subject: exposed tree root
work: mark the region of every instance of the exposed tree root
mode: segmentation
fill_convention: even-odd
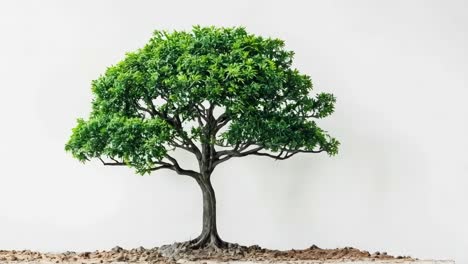
[[[224,241],[220,238],[218,234],[215,233],[215,234],[207,232],[203,233],[196,238],[189,241],[185,242],[188,248],[193,249],[211,248],[216,249],[223,249],[228,247],[230,243]]]

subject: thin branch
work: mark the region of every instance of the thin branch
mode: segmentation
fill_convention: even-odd
[[[214,130],[215,135],[222,127],[223,127],[231,121],[231,117],[228,116],[228,113],[227,115],[225,111],[224,113],[220,115],[216,121],[216,126]]]
[[[174,147],[182,149],[194,154],[195,154],[194,150],[189,146],[185,144],[182,142],[177,142],[174,140],[170,140],[170,144],[169,145]]]
[[[277,160],[285,160],[299,153],[320,153],[324,151],[325,150],[322,149],[318,150],[282,150],[280,154],[278,155],[273,155],[269,153],[263,153],[259,152],[255,153],[252,153],[252,155],[263,156],[269,157],[274,159]],[[283,154],[284,151],[286,151],[285,155],[283,156],[280,155]]]
[[[229,153],[225,153],[222,155],[227,155],[223,158],[216,158],[216,159],[213,163],[213,167],[215,167],[221,163],[222,163],[232,158],[233,157],[243,157],[248,155],[253,154],[264,148],[265,147],[260,146],[243,152],[240,151],[244,150],[250,146],[250,144],[248,144],[248,146],[241,147],[239,150],[232,150],[227,152]]]
[[[206,111],[205,107],[201,104],[196,104],[194,107],[199,114],[199,115],[206,123],[208,120],[206,116]]]
[[[198,113],[198,115],[196,117],[198,123],[200,127],[204,127],[205,123],[204,125],[202,119],[206,122],[207,122],[207,118],[202,114],[202,110],[200,110],[196,105],[195,108]]]
[[[123,166],[127,165],[126,163],[122,162],[115,161],[113,162],[106,162],[100,157],[97,158],[101,161],[103,165],[110,166]],[[113,157],[112,159],[114,160]]]
[[[241,143],[236,144],[233,149],[229,150],[225,150],[219,151],[217,152],[215,157],[218,158],[222,157],[221,156],[233,154],[240,152],[245,150],[252,145],[254,144],[248,142],[243,145],[241,145]]]
[[[155,110],[156,115],[158,116],[167,122],[174,128],[177,133],[186,144],[189,145],[192,150],[192,153],[194,153],[198,160],[199,159],[201,158],[201,153],[200,151],[193,141],[188,137],[183,129],[181,122],[178,116],[170,118],[167,114],[168,113],[162,113],[158,111]]]
[[[149,170],[154,171],[162,169],[169,169],[173,170],[172,166],[173,168],[173,166],[169,164],[164,164],[166,165],[162,165],[155,167],[154,167]]]
[[[149,114],[151,117],[154,117],[154,113],[146,108],[145,108],[141,106],[137,103],[135,106],[137,109]]]
[[[319,153],[324,151],[324,149],[314,150],[294,150],[282,149],[280,153],[276,155],[274,154],[263,152],[258,152],[263,149],[265,149],[261,146],[260,146],[244,152],[238,151],[232,151],[232,150],[228,153],[223,153],[223,155],[227,155],[223,158],[219,158],[214,162],[214,166],[216,166],[234,157],[242,157],[250,155],[263,156],[275,159],[276,160],[285,160],[299,153]]]
[[[162,161],[153,161],[155,164],[160,165],[149,169],[152,171],[154,171],[162,169],[169,169],[174,171],[181,175],[184,175],[196,178],[197,176],[198,178],[199,173],[195,172],[196,171],[190,170],[182,169],[177,161],[172,157],[168,155],[164,156],[172,162],[170,163]],[[103,165],[110,166],[125,166],[130,165],[124,162],[120,162],[116,160],[112,157],[109,157],[114,161],[112,162],[107,162],[105,161],[100,157],[97,158],[102,162]]]
[[[178,174],[190,176],[194,178],[198,177],[199,175],[199,173],[192,170],[182,169],[176,159],[171,156],[167,154],[165,156],[172,164],[172,169],[178,173]]]

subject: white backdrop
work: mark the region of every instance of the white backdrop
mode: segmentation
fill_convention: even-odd
[[[226,26],[244,25],[250,32],[285,39],[288,48],[296,52],[295,66],[312,77],[316,90],[333,92],[338,98],[336,113],[322,122],[322,126],[343,143],[339,155],[332,158],[322,155],[305,155],[283,162],[257,157],[233,160],[215,171],[214,182],[218,197],[219,232],[228,241],[281,249],[302,248],[315,244],[327,248],[354,246],[362,249],[427,258],[455,259],[460,263],[468,262],[467,188],[468,184],[467,140],[468,22],[466,1],[185,1],[49,1],[0,1],[0,162],[0,248],[50,251],[107,249],[117,245],[129,248],[140,246],[151,247],[196,236],[201,228],[201,193],[193,180],[167,172],[141,177],[129,169],[103,167],[97,161],[84,165],[73,159],[63,149],[77,117],[87,117],[91,99],[90,82],[123,57],[125,52],[134,50],[145,44],[154,29],[190,29],[192,24]]]

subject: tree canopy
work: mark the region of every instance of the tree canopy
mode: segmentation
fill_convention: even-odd
[[[337,154],[339,142],[318,126],[316,120],[329,116],[334,110],[335,97],[330,92],[311,95],[312,85],[310,76],[301,73],[292,66],[293,52],[286,49],[284,41],[276,38],[268,38],[248,33],[243,27],[224,28],[195,26],[191,31],[155,31],[148,43],[142,48],[127,54],[122,61],[110,67],[92,83],[93,100],[91,113],[87,119],[79,119],[65,148],[82,162],[98,157],[106,165],[120,165],[134,167],[139,175],[162,169],[171,169],[180,174],[196,177],[213,171],[215,167],[231,158],[251,155],[264,156],[276,159],[286,159],[298,153],[312,153],[325,152],[331,155]],[[184,169],[170,153],[177,148],[194,154],[200,164],[200,171]]]

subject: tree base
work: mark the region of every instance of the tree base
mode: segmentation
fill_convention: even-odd
[[[163,245],[157,249],[164,257],[185,258],[189,259],[196,255],[202,255],[211,256],[212,254],[217,255],[229,254],[230,256],[234,252],[236,252],[246,248],[245,246],[242,246],[236,243],[230,243],[222,240],[218,237],[212,237],[209,235],[201,235],[194,239],[188,241],[180,242],[176,242],[172,244]]]
[[[202,233],[201,235],[194,239],[184,242],[183,242],[188,248],[193,249],[213,248],[214,249],[223,249],[228,248],[231,243],[224,241],[216,234],[208,233],[204,234]]]

